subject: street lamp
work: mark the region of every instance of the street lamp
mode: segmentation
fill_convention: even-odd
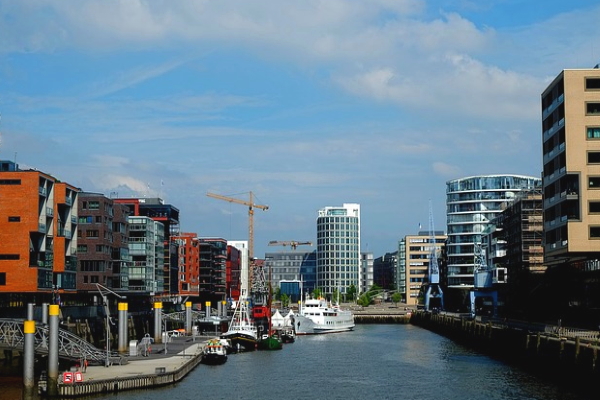
[[[97,290],[98,290],[103,300],[103,305],[105,310],[106,320],[106,354],[105,367],[110,367],[110,325],[112,322],[110,317],[110,313],[108,299],[106,295],[103,290],[114,295],[120,299],[125,299],[125,297],[120,295],[105,287],[97,283],[96,284]]]

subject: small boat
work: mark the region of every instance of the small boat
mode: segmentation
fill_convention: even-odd
[[[221,334],[221,339],[226,339],[230,341],[234,352],[251,351],[256,350],[258,339],[257,329],[250,314],[246,300],[240,299],[237,304],[230,324],[227,332]]]
[[[280,336],[282,343],[294,343],[295,341],[295,334],[293,330],[294,329],[286,329],[280,331]]]
[[[226,362],[228,357],[226,348],[219,339],[213,339],[208,341],[203,350],[202,357],[202,363],[209,365],[217,365],[222,364]]]
[[[261,350],[278,350],[282,349],[282,341],[274,334],[266,335],[265,333],[258,342],[258,349]]]

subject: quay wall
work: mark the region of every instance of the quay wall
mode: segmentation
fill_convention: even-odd
[[[410,323],[410,315],[402,314],[403,315],[397,314],[398,315],[391,314],[387,315],[383,314],[355,314],[354,319],[356,324],[397,324]]]
[[[198,354],[192,357],[179,368],[173,371],[166,371],[164,367],[160,367],[160,359],[156,363],[156,372],[152,374],[139,375],[131,377],[117,377],[108,379],[92,380],[71,384],[58,383],[58,395],[61,397],[76,397],[86,395],[104,393],[116,393],[122,391],[146,388],[157,386],[162,386],[172,384],[181,380],[201,362],[202,358],[202,354]]]
[[[505,360],[544,374],[546,376],[572,380],[579,383],[595,383],[600,376],[600,366],[598,358],[599,342],[597,335],[581,337],[567,330],[554,333],[543,332],[536,329],[536,325],[532,324],[532,328],[528,329],[522,324],[517,327],[512,327],[500,321],[480,321],[469,318],[445,314],[436,314],[420,311],[411,314],[411,323],[447,337],[456,342],[475,349],[485,354]]]

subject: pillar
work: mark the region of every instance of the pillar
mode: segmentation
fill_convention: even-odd
[[[155,302],[154,305],[154,339],[155,343],[162,343],[161,328],[162,330],[162,302]]]
[[[24,396],[30,398],[33,393],[35,393],[35,378],[34,374],[35,352],[35,331],[36,333],[35,322],[33,319],[33,304],[28,304],[27,318],[24,322],[24,327],[23,331],[24,335],[23,374]]]
[[[126,353],[128,350],[127,341],[128,343],[128,333],[127,329],[128,315],[128,303],[123,302],[119,302],[118,305],[118,353]]]
[[[192,331],[192,302],[190,301],[186,301],[188,302],[185,302],[186,311],[185,318],[185,327],[186,335],[191,335]]]
[[[48,396],[56,396],[58,392],[59,360],[58,356],[59,350],[59,305],[53,304],[49,306],[49,325],[48,368],[47,367],[48,375]]]
[[[206,317],[207,319],[210,318],[211,314],[211,303],[210,301],[206,301],[205,306],[206,304]]]
[[[43,325],[47,325],[48,323],[48,308],[49,304],[47,303],[42,303],[42,323]]]

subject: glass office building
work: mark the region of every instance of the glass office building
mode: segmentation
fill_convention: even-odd
[[[529,176],[509,175],[486,175],[469,177],[448,181],[446,193],[447,217],[447,287],[474,287],[474,243],[481,243],[481,235],[488,223],[503,211],[509,204],[513,202],[518,192],[525,190],[530,190],[541,185],[541,179]]]
[[[327,207],[319,210],[317,221],[317,287],[322,290],[324,294],[330,295],[337,289],[341,294],[346,293],[348,288],[352,285],[359,289],[359,273],[361,261],[360,246],[360,204],[349,203],[339,207]]]

